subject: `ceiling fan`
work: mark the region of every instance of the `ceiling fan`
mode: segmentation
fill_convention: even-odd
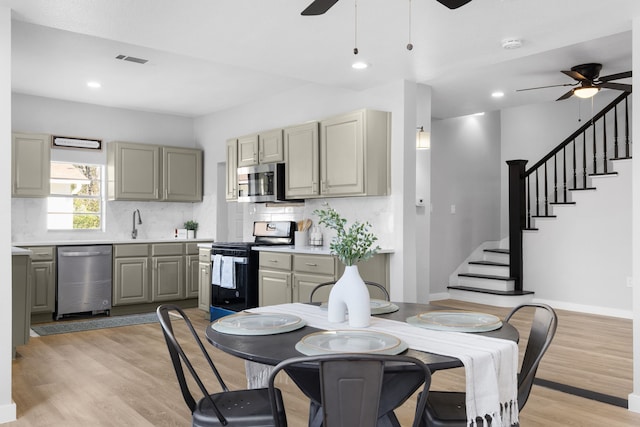
[[[314,0],[300,15],[308,16],[321,15],[327,12],[338,0]],[[450,9],[456,9],[470,2],[472,0],[437,0],[437,1]]]
[[[632,71],[624,72],[600,77],[599,74],[602,68],[602,64],[596,63],[589,63],[573,66],[570,71],[563,70],[562,72],[577,81],[574,83],[569,83],[530,88],[516,90],[520,91],[534,90],[546,88],[568,86],[577,86],[567,92],[557,99],[557,101],[563,100],[569,98],[574,95],[581,98],[589,98],[593,96],[602,88],[606,88],[628,92],[632,92],[632,85],[612,82],[611,81],[632,77]]]

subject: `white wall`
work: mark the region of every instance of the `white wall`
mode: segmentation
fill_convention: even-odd
[[[391,264],[392,283],[403,284],[392,289],[396,299],[412,300],[416,298],[415,267],[415,241],[407,243],[404,226],[412,229],[408,221],[415,221],[414,197],[415,193],[415,101],[412,106],[413,112],[406,115],[407,93],[415,95],[415,84],[399,81],[369,90],[358,92],[330,87],[310,85],[293,90],[268,99],[258,100],[254,103],[195,119],[195,131],[197,143],[206,149],[205,164],[205,182],[215,182],[217,164],[225,161],[225,143],[227,139],[269,129],[282,127],[325,118],[360,108],[369,108],[392,112],[391,184],[392,196],[339,199],[327,199],[330,203],[350,220],[355,219],[371,222],[382,246],[394,248]],[[312,218],[311,213],[321,200],[307,202],[306,207],[287,212],[274,208],[270,210],[243,205],[246,222],[267,216],[276,219],[300,219],[304,217]],[[215,213],[219,202],[224,203],[224,195],[218,195],[214,184],[205,187],[205,200],[202,206]],[[408,202],[412,210],[406,208]]]
[[[0,233],[0,283],[4,284],[0,288],[0,423],[16,420],[16,408],[11,396],[12,382],[11,378],[12,358],[12,288],[10,284],[12,279],[11,248],[11,241],[8,233]],[[11,130],[11,15],[11,10],[0,6],[0,141],[2,141],[5,155],[0,159],[0,199],[9,202],[11,183],[10,175],[11,167],[10,152]],[[0,220],[5,224],[11,224],[11,213],[6,209],[1,209],[0,214]]]
[[[467,116],[443,120],[432,121],[431,150],[431,201],[432,205],[431,222],[431,270],[430,274],[431,294],[446,292],[450,274],[483,242],[499,240],[500,220],[500,112],[491,112],[481,116]],[[455,205],[455,213],[451,212]]]
[[[61,149],[52,149],[52,161],[76,161],[106,165],[106,145],[111,141],[126,141],[139,143],[188,147],[196,147],[192,118],[106,107],[14,93],[12,97],[12,129],[16,132],[39,133],[67,136],[102,139],[104,149],[97,151]],[[174,228],[182,228],[184,221],[194,218],[200,222],[205,222],[209,217],[197,218],[193,203],[132,202],[108,201],[105,208],[106,232],[81,230],[71,231],[47,231],[46,226],[47,199],[33,198],[14,198],[11,202],[13,218],[12,231],[12,241],[21,243],[72,240],[129,239],[132,227],[132,214],[134,209],[139,209],[144,223],[139,226],[138,239],[158,239],[171,238]],[[199,237],[208,237],[205,230],[199,230]]]

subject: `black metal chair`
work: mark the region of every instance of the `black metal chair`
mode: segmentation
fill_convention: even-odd
[[[286,426],[286,418],[280,390],[275,389],[272,391],[274,403],[272,407],[268,388],[230,391],[223,380],[184,311],[176,305],[167,304],[159,306],[156,311],[158,316],[177,378],[185,401],[192,413],[192,427],[226,426],[251,427]],[[170,312],[178,314],[187,326],[218,381],[223,391],[216,393],[209,393],[203,382],[198,375],[194,366],[188,358],[175,336]],[[190,389],[182,365],[186,366],[201,392],[203,397],[196,401]]]
[[[554,310],[546,304],[534,303],[527,303],[514,308],[505,318],[504,322],[509,322],[515,313],[526,307],[536,308],[523,360],[518,378],[518,406],[521,411],[529,396],[538,367],[554,336],[557,328],[557,316]],[[429,394],[422,426],[437,427],[464,427],[468,425],[466,413],[465,392],[449,392],[431,391]]]
[[[416,418],[413,423],[414,427],[418,426],[425,407],[431,380],[431,374],[427,365],[415,358],[404,356],[351,353],[299,357],[288,359],[277,365],[270,375],[268,382],[273,411],[277,408],[278,400],[274,384],[277,373],[284,369],[299,386],[302,377],[308,382],[313,381],[319,389],[319,401],[311,403],[319,412],[311,411],[309,425],[321,425],[325,427],[375,427],[379,418],[387,415],[403,403],[424,383],[417,407]],[[384,374],[393,368],[403,370],[410,369],[411,381],[404,381],[400,378],[390,379]],[[391,387],[400,386],[401,393],[394,390],[392,402],[381,401],[383,387]],[[307,372],[308,376],[292,375],[292,370]],[[309,387],[300,387],[307,394]]]
[[[369,281],[365,281],[365,284],[368,286],[379,289],[383,294],[386,301],[390,301],[390,297],[389,293],[386,288],[382,285],[378,283]],[[315,286],[311,291],[309,299],[309,303],[313,303],[313,298],[316,292],[321,288],[329,286],[333,286],[337,281],[329,281],[327,282],[321,283]]]

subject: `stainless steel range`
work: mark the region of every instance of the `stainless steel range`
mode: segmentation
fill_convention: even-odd
[[[251,249],[255,246],[274,245],[293,245],[296,223],[292,221],[255,221],[253,228],[254,242],[213,242],[212,247],[212,284],[211,319],[249,308],[257,307],[259,299],[258,288],[258,252]]]

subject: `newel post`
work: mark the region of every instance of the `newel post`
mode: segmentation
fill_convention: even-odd
[[[509,169],[509,231],[510,275],[515,281],[515,290],[519,291],[523,291],[523,280],[522,282],[523,269],[522,230],[525,228],[526,222],[525,179],[524,179],[526,160],[511,160],[507,162]]]

